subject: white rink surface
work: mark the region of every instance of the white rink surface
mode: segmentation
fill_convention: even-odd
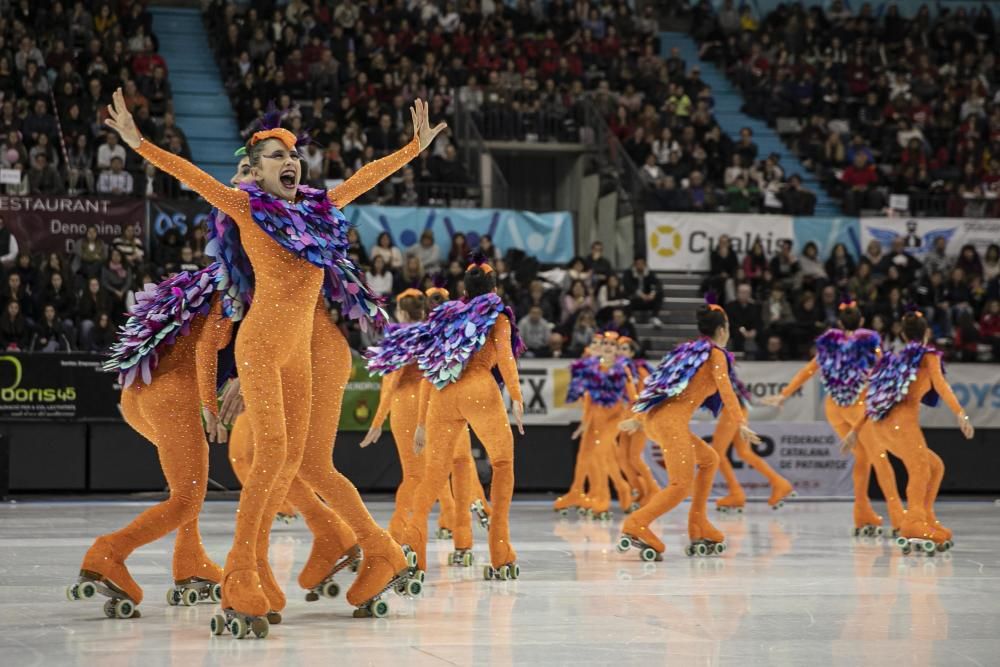
[[[850,504],[794,501],[778,512],[751,503],[742,517],[711,516],[727,535],[730,550],[720,558],[692,559],[683,556],[687,504],[654,526],[669,546],[664,562],[644,565],[634,550],[622,556],[613,549],[621,517],[607,524],[555,517],[548,502],[515,501],[511,526],[522,569],[520,581],[484,582],[480,565],[485,559],[485,535],[476,527],[477,565],[470,569],[444,567],[451,542],[431,541],[425,596],[416,602],[389,595],[392,608],[387,620],[354,619],[344,597],[307,604],[294,581],[309,551],[310,538],[302,522],[275,528],[271,558],[278,577],[290,596],[284,622],[265,641],[208,636],[213,606],[167,607],[163,597],[170,578],[172,537],[138,550],[127,563],[145,592],[141,620],[107,620],[100,609],[103,598],[71,603],[64,598],[64,586],[74,581],[82,555],[96,534],[119,528],[145,507],[145,503],[72,501],[0,503],[0,664],[12,667],[39,665],[159,666],[246,665],[740,665],[1000,665],[1000,507],[991,502],[940,502],[939,518],[955,532],[956,546],[948,558],[902,557],[894,546],[849,537]],[[201,523],[208,551],[222,564],[230,542],[235,502],[208,502]],[[391,505],[372,503],[376,519],[385,524]]]

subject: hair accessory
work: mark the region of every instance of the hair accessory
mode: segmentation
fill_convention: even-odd
[[[707,306],[710,310],[725,313],[724,309],[720,306],[719,305],[714,303],[709,303],[711,304],[707,304]]]
[[[262,141],[269,139],[276,139],[282,142],[289,150],[296,146],[298,140],[292,132],[283,128],[272,129],[255,132],[250,139],[249,145],[253,146]]]
[[[633,341],[630,337],[626,336],[620,336],[618,340],[619,345],[630,345],[634,342]]]
[[[853,300],[841,302],[838,308],[839,311],[843,311],[850,308],[857,308],[857,302]]]
[[[614,331],[605,331],[603,334],[603,338],[608,341],[616,342],[620,339],[620,334]]]
[[[429,288],[424,292],[427,297],[430,298],[436,295],[440,295],[446,300],[449,298],[450,294],[446,288],[442,287],[435,286]]]
[[[234,153],[234,157],[242,158],[246,156],[247,154],[246,146],[240,146]]]
[[[413,288],[408,288],[395,297],[398,304],[402,299],[409,297],[416,298],[424,298],[424,293],[417,289]]]
[[[715,291],[710,290],[705,293],[704,298],[706,304],[709,309],[715,311],[724,312],[724,310],[718,303],[718,296]]]
[[[474,268],[480,268],[485,273],[491,273],[494,271],[488,262],[488,258],[485,253],[478,249],[475,249],[470,255],[470,264],[467,266],[466,271],[470,271]]]

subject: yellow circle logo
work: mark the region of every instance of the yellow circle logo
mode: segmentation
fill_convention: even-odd
[[[682,240],[681,236],[677,230],[671,226],[666,224],[657,226],[652,232],[649,241],[649,247],[657,254],[662,257],[671,257],[681,249]]]

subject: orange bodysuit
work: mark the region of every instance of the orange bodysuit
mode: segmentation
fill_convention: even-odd
[[[503,398],[491,369],[497,366],[512,400],[522,401],[516,361],[511,346],[511,325],[506,315],[501,314],[497,318],[483,346],[474,353],[457,380],[438,390],[427,384],[428,401],[421,403],[420,423],[426,423],[425,477],[417,492],[412,512],[406,523],[404,541],[416,550],[421,568],[425,568],[427,517],[452,468],[450,464],[459,441],[464,439],[467,427],[471,427],[487,451],[493,470],[491,501],[493,509],[489,530],[490,561],[495,568],[516,562],[516,554],[509,542],[509,512],[514,486],[513,461],[513,438]]]
[[[775,471],[761,458],[755,453],[751,447],[739,433],[739,423],[724,412],[719,418],[712,440],[712,446],[720,458],[720,471],[727,483],[730,493],[717,501],[717,507],[743,507],[745,503],[745,494],[736,476],[728,457],[729,446],[734,446],[740,459],[766,478],[771,486],[771,493],[767,503],[773,507],[794,491],[793,485]],[[741,406],[743,422],[747,421],[748,411],[746,406]]]
[[[707,519],[707,502],[718,463],[718,455],[709,445],[690,431],[689,424],[694,413],[706,399],[718,392],[722,398],[723,408],[738,424],[743,423],[739,401],[732,387],[726,355],[721,349],[713,347],[710,356],[695,373],[682,393],[664,401],[647,413],[638,415],[648,435],[661,447],[668,474],[668,485],[656,493],[648,503],[630,515],[624,522],[623,532],[663,553],[665,545],[649,528],[649,524],[658,517],[670,511],[691,494],[692,500],[688,521],[689,536],[692,541],[703,540],[722,542],[725,538]]]
[[[645,505],[660,488],[643,457],[646,446],[647,438],[644,429],[640,428],[631,434],[624,432],[619,433],[619,464],[628,479],[631,486],[639,492],[638,502],[640,506]],[[646,366],[638,366],[638,377],[630,379],[627,389],[630,405],[637,399],[638,395],[650,373]]]
[[[604,406],[593,402],[588,394],[584,401],[590,404],[588,409],[589,419],[583,437],[589,445],[584,445],[589,451],[587,471],[589,507],[596,516],[607,517],[611,501],[609,483],[614,485],[621,509],[628,512],[632,503],[631,487],[619,467],[617,456],[618,424],[628,416],[627,405],[623,402],[618,402],[611,406]]]
[[[323,280],[323,270],[281,247],[252,219],[248,193],[222,184],[183,159],[143,140],[136,151],[150,163],[184,182],[214,206],[231,217],[239,228],[242,246],[254,269],[254,303],[242,324],[236,343],[236,362],[255,443],[254,462],[241,494],[233,545],[226,563],[222,607],[258,617],[274,608],[268,598],[281,596],[266,560],[272,522],[303,462],[313,397],[310,352],[312,345],[314,316]],[[385,169],[373,163],[360,171],[368,174],[352,186],[355,191]],[[415,138],[407,148],[390,157],[401,160],[400,167],[420,151]],[[309,472],[317,475],[332,469],[332,460],[322,464],[310,458]],[[338,197],[333,190],[328,194],[335,206],[343,206],[351,197]],[[334,363],[350,359],[341,352]],[[325,486],[337,486],[330,479],[323,480]],[[303,473],[306,482],[316,482]],[[325,491],[312,483],[319,493]],[[400,551],[399,560],[406,563]]]
[[[881,525],[883,519],[873,510],[868,494],[871,467],[875,467],[876,477],[885,498],[892,527],[898,529],[903,519],[903,510],[898,494],[894,471],[884,453],[877,454],[877,444],[869,441],[871,437],[859,433],[859,445],[854,452],[855,460],[852,472],[854,491],[854,520],[856,529],[868,525]],[[864,420],[866,391],[862,391],[855,403],[849,406],[839,406],[828,393],[823,404],[827,420],[841,441]],[[787,399],[819,371],[818,359],[812,358],[793,378],[780,394]]]
[[[196,319],[188,335],[180,336],[161,355],[151,383],[144,386],[140,378],[122,391],[121,406],[126,422],[156,446],[162,469],[170,488],[170,497],[165,501],[147,509],[122,530],[97,538],[83,559],[80,569],[111,581],[138,606],[144,593],[128,572],[124,560],[136,549],[177,529],[173,560],[173,574],[175,582],[197,579],[215,582],[222,581],[222,571],[207,555],[201,543],[197,520],[205,497],[209,464],[208,445],[201,420],[201,407],[216,410],[215,388],[218,351],[228,344],[232,330],[231,321],[221,316],[220,300],[216,296],[208,315]],[[191,391],[192,378],[196,381],[196,391]]]
[[[576,458],[572,483],[568,491],[554,501],[553,509],[557,511],[567,510],[576,507],[582,510],[592,508],[592,503],[585,493],[585,487],[590,464],[590,458],[593,453],[593,440],[581,433],[580,446]],[[581,402],[582,412],[581,420],[583,424],[589,424],[591,418],[589,397],[585,394]]]
[[[933,506],[943,477],[944,466],[939,456],[928,448],[919,421],[921,398],[932,389],[937,392],[948,408],[957,416],[962,414],[962,407],[942,373],[940,356],[928,352],[922,357],[916,378],[911,382],[903,400],[892,408],[881,421],[863,420],[859,430],[859,441],[876,445],[876,456],[881,460],[886,459],[886,449],[903,461],[908,474],[907,493],[907,510],[899,528],[902,536],[930,539],[938,543],[951,538],[951,533],[937,522]]]

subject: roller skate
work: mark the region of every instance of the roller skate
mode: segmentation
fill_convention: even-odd
[[[216,582],[197,577],[191,577],[181,580],[175,581],[175,585],[166,592],[166,600],[169,606],[194,606],[200,602],[218,603],[221,599],[221,585]]]
[[[142,590],[130,575],[124,563],[124,559],[116,553],[109,540],[103,537],[96,540],[83,559],[77,582],[67,587],[66,592],[67,599],[71,601],[90,599],[99,594],[108,598],[104,603],[103,610],[107,618],[137,618],[141,616],[137,607],[141,602],[143,597]]]
[[[261,587],[270,603],[270,610],[266,613],[266,617],[270,625],[277,625],[281,623],[282,619],[280,611],[283,610],[287,603],[286,597],[277,582],[274,576],[268,560],[266,558],[258,560],[258,574]]]
[[[797,497],[797,492],[795,492],[793,486],[787,480],[783,480],[778,484],[774,485],[768,501],[769,506],[774,510],[779,510],[784,506],[787,499],[792,499]]]
[[[475,514],[480,526],[485,529],[488,529],[490,524],[490,517],[482,500],[477,498],[470,506],[470,512]],[[560,513],[564,516],[567,515]]]
[[[853,534],[856,537],[881,537],[884,533],[882,526],[882,517],[876,514],[870,505],[867,507],[859,507],[856,505],[854,511],[854,520],[855,526]]]
[[[586,517],[600,521],[608,521],[613,518],[613,514],[610,509],[610,499],[603,499],[605,500],[593,501]]]
[[[703,557],[723,554],[726,550],[727,546],[724,535],[705,520],[700,523],[689,523],[689,536],[691,543],[686,547],[685,552],[688,557],[697,556]]]
[[[663,555],[662,551],[657,551],[655,548],[631,535],[623,534],[616,544],[616,548],[619,553],[625,553],[631,548],[639,549],[640,557],[643,562],[659,562],[663,560]]]
[[[424,573],[417,567],[418,562],[417,554],[408,547],[400,547],[385,534],[381,544],[377,544],[367,549],[357,578],[347,594],[347,601],[356,608],[352,615],[357,618],[383,618],[389,613],[389,603],[382,598],[385,592],[392,589],[399,595],[414,597],[421,595]]]
[[[318,601],[321,597],[333,599],[340,594],[340,587],[334,580],[334,576],[339,572],[345,569],[350,568],[356,571],[361,559],[361,549],[357,544],[347,550],[336,562],[329,566],[325,575],[319,582],[311,585],[303,585],[303,582],[308,582],[314,578],[313,572],[317,569],[308,562],[299,578],[299,584],[308,591],[305,596],[305,600],[309,602]],[[314,558],[313,554],[310,554],[310,563]]]
[[[439,527],[436,532],[435,535],[438,540],[448,540],[452,539],[453,535],[451,529],[444,527]]]
[[[553,504],[553,510],[561,516],[566,518],[572,510],[580,508],[585,498],[583,493],[571,490],[565,495],[557,498]]]
[[[745,494],[741,490],[738,492],[731,492],[726,496],[719,498],[716,502],[716,508],[720,513],[727,514],[743,514],[746,500]]]
[[[269,618],[274,612],[270,612],[271,602],[264,592],[258,568],[230,569],[227,562],[228,571],[223,582],[222,613],[214,615],[210,622],[211,635],[218,636],[227,631],[236,639],[243,639],[250,636],[262,639],[267,637],[271,623]],[[248,611],[237,610],[236,606],[240,607]]]
[[[291,524],[298,520],[298,515],[295,513],[290,513],[278,512],[275,516],[275,523],[281,523],[287,525]]]
[[[448,564],[452,566],[471,567],[474,563],[475,558],[472,549],[457,549],[449,554]]]
[[[483,570],[484,580],[497,580],[501,581],[518,579],[520,575],[520,570],[517,560],[516,552],[507,542],[501,542],[497,545],[497,549],[506,548],[505,556],[501,558],[493,558],[495,550],[491,542],[491,563],[485,565]],[[493,566],[497,562],[501,562],[500,566]]]

